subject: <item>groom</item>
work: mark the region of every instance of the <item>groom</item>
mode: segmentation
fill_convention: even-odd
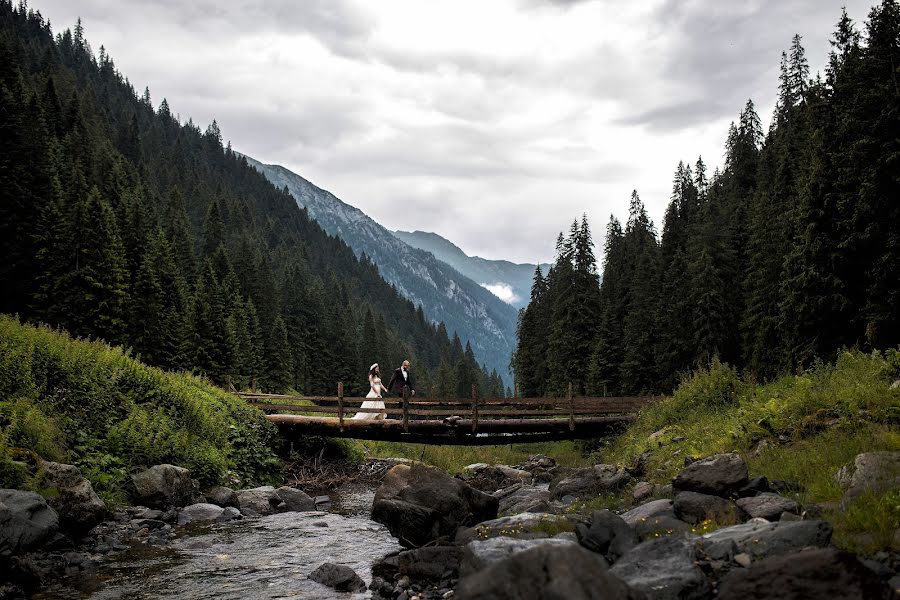
[[[411,396],[415,396],[415,391],[412,376],[410,372],[410,364],[408,360],[404,360],[401,367],[395,370],[388,386],[389,391],[393,394],[402,395],[404,388],[409,388]]]

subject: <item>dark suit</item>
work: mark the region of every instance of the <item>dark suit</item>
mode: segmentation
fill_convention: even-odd
[[[402,395],[404,387],[408,387],[411,393],[414,391],[413,379],[410,371],[407,369],[407,377],[405,380],[402,371],[402,367],[395,370],[391,379],[388,385],[388,390],[393,394]]]

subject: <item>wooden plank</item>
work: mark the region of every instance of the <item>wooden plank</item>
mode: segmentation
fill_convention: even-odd
[[[568,419],[548,419],[502,419],[481,421],[478,426],[480,430],[486,433],[497,432],[538,432],[568,430]],[[335,434],[340,433],[338,419],[331,417],[274,414],[266,418],[276,424],[309,426],[310,429],[317,429]],[[471,420],[462,420],[453,424],[435,420],[409,421],[409,431],[454,432],[459,433],[469,430],[472,424]],[[392,430],[403,431],[403,421],[396,419],[388,419],[368,421],[351,419],[345,422],[345,430]],[[633,417],[626,415],[619,416],[591,417],[578,418],[577,423],[584,426],[595,425],[623,424],[633,421]]]
[[[568,409],[561,407],[550,409],[522,409],[488,410],[481,409],[480,404],[477,413],[479,420],[483,417],[559,416],[616,414],[633,412],[628,406],[617,409],[611,408],[603,410],[587,409]],[[307,413],[340,414],[337,407],[286,405],[278,404],[256,404],[257,408],[270,411]],[[466,412],[452,409],[436,409],[430,408],[424,409],[408,408],[406,414],[410,416],[427,416],[438,417],[461,416]],[[350,411],[366,413],[383,413],[399,415],[404,415],[403,408],[386,407],[385,409],[373,408],[349,407]],[[470,419],[474,421],[474,414],[470,412]]]
[[[622,402],[632,404],[648,404],[661,398],[650,396],[624,396],[622,397],[573,397],[572,401],[578,406],[583,405],[601,405]],[[526,406],[530,405],[567,404],[568,399],[552,398],[526,398],[514,399],[482,399],[478,401],[481,406],[496,405],[517,405]],[[317,403],[336,403],[338,399],[334,397],[326,397],[312,396],[308,397],[287,395],[252,393],[241,392],[236,395],[249,400],[257,400],[261,399],[309,401]],[[411,400],[412,404],[452,406],[471,406],[471,400],[429,398],[428,400]],[[391,403],[398,405],[402,405],[402,399],[393,399],[389,397],[383,399],[386,404]],[[344,402],[362,402],[367,399],[363,397],[346,397]]]

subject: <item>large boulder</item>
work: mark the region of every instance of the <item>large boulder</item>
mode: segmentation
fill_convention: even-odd
[[[238,508],[243,516],[255,516],[270,515],[278,512],[278,507],[283,502],[276,489],[272,486],[261,486],[256,488],[241,490],[236,492]]]
[[[497,499],[476,489],[438,469],[418,464],[410,466],[400,464],[394,467],[386,474],[375,494],[371,518],[385,525],[404,546],[420,546],[440,538],[453,536],[459,527],[472,526],[483,521],[496,518],[499,504]]]
[[[747,569],[736,569],[725,576],[721,582],[717,600],[742,600],[748,598],[759,600],[817,600],[827,598],[831,600],[888,600],[893,597],[889,586],[877,577],[855,557],[832,548],[816,549],[770,558],[754,563]]]
[[[846,491],[841,501],[845,504],[851,502],[867,491],[878,492],[890,489],[900,488],[900,452],[879,451],[858,454],[855,458],[854,462],[841,468],[836,477],[838,481]]]
[[[561,499],[567,496],[583,498],[591,497],[610,492],[617,491],[631,480],[630,476],[625,470],[614,465],[599,464],[592,467],[578,469],[557,483],[551,491],[553,499]]]
[[[460,575],[465,576],[481,570],[514,554],[540,546],[558,547],[576,545],[572,540],[561,538],[546,538],[522,539],[502,536],[481,540],[471,541],[463,547],[464,551],[460,567]]]
[[[624,521],[632,526],[639,522],[652,518],[662,516],[675,517],[673,506],[673,501],[669,499],[660,499],[648,502],[634,508],[626,512],[621,515]]]
[[[511,490],[502,494],[496,493],[493,495],[499,499],[499,506],[498,513],[502,515],[512,515],[527,512],[551,512],[552,508],[550,501],[550,493],[548,490],[532,486],[514,486]]]
[[[748,468],[746,462],[737,454],[720,454],[692,462],[681,471],[673,480],[673,487],[677,490],[688,491],[721,496],[728,496],[742,488],[748,481]]]
[[[638,543],[638,537],[634,530],[619,516],[607,510],[600,510],[593,513],[590,525],[579,523],[576,527],[576,533],[579,543],[587,549],[603,555],[609,563],[613,563]]]
[[[185,525],[190,523],[207,522],[214,522],[222,519],[226,509],[214,504],[204,503],[197,503],[185,507],[178,512],[177,523],[180,525]]]
[[[315,511],[316,507],[315,500],[300,489],[287,486],[282,486],[276,490],[277,495],[283,502],[277,507],[279,512],[292,512]]]
[[[345,565],[340,565],[332,563],[324,563],[307,576],[311,580],[334,589],[341,592],[352,592],[359,593],[364,591],[368,588],[365,583],[353,569]]]
[[[632,509],[621,515],[624,521],[633,528],[640,541],[644,541],[674,534],[682,534],[690,531],[690,526],[676,517],[673,507],[673,501],[668,499],[661,499],[648,502]]]
[[[646,541],[634,547],[611,568],[610,572],[623,580],[633,588],[646,593],[648,597],[658,600],[692,600],[706,598],[710,591],[710,585],[704,574],[696,565],[696,539],[679,536],[670,536]]]
[[[833,530],[829,522],[812,520],[798,521],[780,521],[771,523],[763,520],[753,520],[747,523],[722,528],[704,535],[700,543],[707,555],[723,558],[739,553],[744,553],[755,559],[792,553],[808,547],[824,547],[829,544]]]
[[[153,508],[165,509],[172,506],[182,507],[193,503],[201,498],[198,483],[190,477],[189,471],[185,468],[167,464],[157,465],[131,476],[131,494],[133,503]]]
[[[473,540],[482,540],[500,536],[512,537],[526,539],[552,537],[560,533],[574,531],[574,524],[565,516],[542,513],[523,513],[485,521],[473,527],[461,528],[456,532],[456,543],[466,543]]]
[[[214,486],[205,492],[205,496],[208,502],[224,507],[238,507],[238,501],[236,493],[233,489],[223,486]]]
[[[108,513],[106,505],[95,492],[90,482],[83,477],[79,468],[73,465],[42,461],[38,475],[38,486],[47,492],[48,504],[58,513],[61,529],[78,536],[87,532],[103,520]]]
[[[30,551],[49,541],[57,532],[59,525],[58,515],[38,493],[8,489],[0,489],[0,557],[7,557]]]
[[[540,599],[593,600],[642,600],[646,596],[637,592],[609,572],[605,560],[598,555],[585,550],[574,544],[566,545],[543,545],[513,554],[507,558],[494,563],[478,572],[463,578],[458,585],[454,598],[461,600],[536,600]]]
[[[799,504],[793,500],[771,492],[762,492],[755,496],[741,498],[737,500],[736,504],[741,509],[751,518],[762,518],[772,521],[779,520],[780,516],[785,512],[795,514],[799,514]]]
[[[483,463],[477,463],[464,468],[462,479],[474,488],[487,493],[491,493],[516,484],[531,485],[533,476],[530,472],[503,465],[491,465]]]
[[[736,505],[727,499],[712,495],[688,491],[676,493],[673,504],[673,510],[678,518],[690,524],[697,524],[707,520],[726,525],[735,523],[740,521],[740,512]]]

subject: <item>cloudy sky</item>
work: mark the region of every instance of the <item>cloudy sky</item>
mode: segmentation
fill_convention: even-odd
[[[624,219],[631,190],[637,188],[659,227],[677,161],[703,158],[710,168],[721,163],[725,134],[748,97],[754,99],[766,126],[774,105],[780,54],[795,33],[802,34],[813,74],[824,67],[830,36],[844,3],[853,19],[862,24],[873,0],[642,0],[638,2],[517,0],[466,1],[380,0],[31,0],[58,32],[81,17],[94,51],[104,44],[117,66],[140,91],[148,85],[155,106],[166,96],[173,111],[205,127],[214,117],[234,148],[265,162],[283,164],[394,229],[422,229],[446,236],[470,254],[528,262],[551,260],[556,234],[581,213],[588,213],[598,242],[611,212]]]

